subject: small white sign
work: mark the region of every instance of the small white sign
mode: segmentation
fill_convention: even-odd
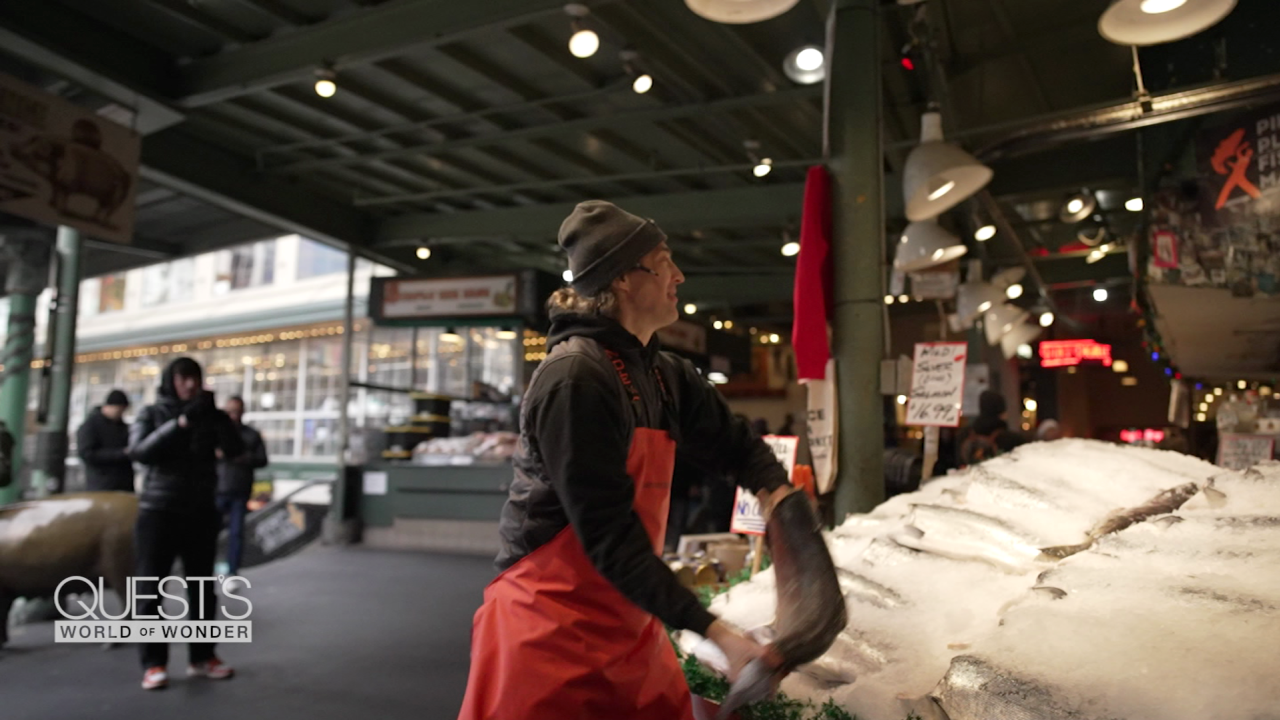
[[[1220,436],[1217,465],[1231,470],[1244,470],[1262,462],[1273,459],[1275,438],[1271,436],[1225,433]]]
[[[934,343],[916,343],[911,390],[907,407],[906,425],[959,427],[964,391],[965,361],[967,357],[967,342],[938,342]]]
[[[738,486],[734,500],[730,531],[734,533],[757,535],[765,535],[766,523],[759,500],[750,492]],[[793,477],[799,438],[794,436],[783,436],[767,435],[762,438],[771,448],[786,471],[789,480]]]
[[[380,471],[368,471],[363,473],[363,493],[367,495],[386,495],[388,486],[388,477],[386,472]]]
[[[383,286],[382,317],[387,319],[497,315],[509,315],[515,313],[517,300],[517,279],[515,275],[501,275],[459,278],[417,279],[389,279]]]
[[[838,408],[836,394],[836,378],[835,361],[833,357],[826,365],[824,380],[807,380],[807,413],[806,424],[808,441],[817,492],[822,495],[830,492],[835,483],[838,463],[836,437],[838,430]]]
[[[915,273],[911,274],[912,296],[924,300],[950,299],[955,297],[959,283],[959,270],[950,270],[948,271],[939,271]]]

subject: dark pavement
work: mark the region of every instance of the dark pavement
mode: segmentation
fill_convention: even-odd
[[[280,720],[454,720],[460,706],[467,678],[471,618],[494,571],[489,558],[314,547],[288,558],[243,572],[254,588],[239,592],[253,600],[253,643],[219,645],[218,656],[236,668],[237,676],[229,681],[187,680],[187,646],[171,646],[169,689],[149,692],[139,688],[142,673],[134,644],[103,651],[102,645],[54,643],[52,622],[12,627],[10,643],[0,650],[0,720],[136,720],[155,718],[227,720],[238,717]]]

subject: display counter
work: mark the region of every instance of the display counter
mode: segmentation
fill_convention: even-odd
[[[510,462],[486,462],[441,457],[429,459],[430,463],[388,462],[371,463],[363,469],[360,512],[364,527],[364,543],[374,547],[472,553],[489,555],[498,552],[498,520],[510,486],[513,471]]]

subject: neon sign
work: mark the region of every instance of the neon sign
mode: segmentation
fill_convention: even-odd
[[[1159,443],[1163,441],[1166,433],[1162,430],[1148,428],[1144,430],[1122,430],[1120,433],[1120,439],[1126,443],[1132,444],[1145,441],[1155,443]]]
[[[1075,366],[1085,362],[1098,362],[1107,367],[1112,366],[1111,345],[1098,343],[1091,339],[1071,339],[1073,340],[1044,341],[1039,344],[1039,352],[1042,367],[1047,368]]]

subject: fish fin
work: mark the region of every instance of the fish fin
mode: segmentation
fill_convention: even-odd
[[[1208,503],[1211,508],[1216,509],[1224,507],[1227,501],[1227,495],[1221,491],[1209,485],[1207,485],[1201,489]]]
[[[1080,544],[1057,546],[1042,548],[1040,554],[1037,558],[1037,561],[1049,561],[1060,560],[1088,549],[1094,543],[1090,542]]]
[[[1048,596],[1052,599],[1061,599],[1067,596],[1067,592],[1059,588],[1051,586],[1037,585],[1032,588],[1032,591],[1039,592]]]

